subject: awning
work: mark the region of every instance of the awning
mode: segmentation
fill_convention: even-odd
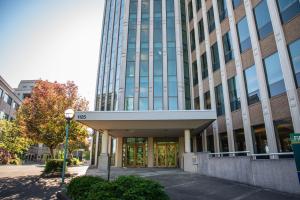
[[[109,134],[116,137],[120,136],[127,137],[146,137],[150,136],[157,137],[174,137],[183,135],[183,131],[186,129],[190,129],[192,133],[199,133],[213,122],[217,118],[215,110],[189,110],[187,111],[100,111],[78,112],[75,113],[75,120],[80,122],[93,129],[98,131],[109,130]]]

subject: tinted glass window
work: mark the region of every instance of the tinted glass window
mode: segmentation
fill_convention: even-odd
[[[215,23],[214,18],[213,7],[212,7],[208,10],[207,15],[208,21],[208,25],[209,33],[213,31],[215,28]]]
[[[143,111],[148,110],[148,98],[139,98],[139,110]]]
[[[210,95],[210,91],[206,91],[208,92],[204,93],[204,108],[207,109],[211,109],[211,104]]]
[[[227,16],[227,11],[226,0],[219,0],[217,1],[218,5],[219,17],[221,23]]]
[[[199,97],[195,97],[197,98],[194,98],[194,109],[196,110],[200,110],[200,104],[199,100],[200,102]]]
[[[195,49],[195,36],[194,31],[193,29],[190,33],[190,36],[191,48],[192,53]]]
[[[148,80],[148,77],[140,77],[140,97],[148,97],[148,82],[149,84]]]
[[[256,22],[259,39],[263,39],[267,37],[269,34],[273,32],[273,30],[270,18],[269,11],[267,6],[267,2],[266,0],[262,0],[254,9],[254,13]]]
[[[236,151],[246,151],[246,147],[245,140],[244,130],[242,129],[237,129],[239,130],[234,130],[234,139],[235,143]]]
[[[277,134],[277,141],[279,149],[279,152],[291,152],[293,151],[292,148],[289,135],[294,132],[292,121],[291,119],[284,119],[280,120],[274,121],[275,130]]]
[[[190,1],[188,5],[189,19],[190,20],[194,19],[193,18],[193,14],[192,1]]]
[[[169,99],[169,110],[177,110],[178,108],[177,97],[169,97],[168,101]]]
[[[154,97],[154,110],[162,110],[163,109],[162,98],[163,97]]]
[[[233,59],[234,57],[232,45],[232,41],[231,39],[230,32],[228,32],[224,35],[223,36],[223,43],[224,49],[225,63],[226,63]]]
[[[234,9],[238,7],[242,2],[242,0],[232,0],[233,7]]]
[[[205,53],[201,56],[201,60],[202,74],[202,79],[205,79],[208,75],[208,71],[207,60],[206,53]]]
[[[257,154],[264,153],[269,153],[269,149],[267,141],[265,126],[263,125],[259,125],[261,126],[256,126],[252,127],[254,137],[255,141],[254,143],[255,153],[259,153]]]
[[[253,65],[253,66],[245,70],[244,73],[246,84],[247,93],[248,99],[248,104],[250,105],[259,101],[260,101],[259,89],[258,84],[256,70],[255,65]]]
[[[0,99],[2,97],[3,91],[0,87]]]
[[[272,97],[282,93],[285,92],[285,87],[281,69],[280,61],[279,60],[278,53],[276,53],[264,59],[264,63],[267,80],[269,92],[270,97]]]
[[[198,74],[197,65],[197,61],[194,61],[192,65],[193,75],[193,84],[194,86],[198,84]]]
[[[223,93],[222,84],[221,84],[215,87],[216,108],[217,110],[217,115],[220,116],[224,114],[225,112],[224,106],[224,102]]]
[[[282,22],[285,23],[292,19],[292,18],[300,13],[300,4],[299,0],[277,0],[278,5],[281,17]]]
[[[200,44],[205,38],[204,29],[203,23],[203,19],[201,19],[198,24],[198,28],[199,40]]]
[[[135,98],[131,97],[126,97],[125,100],[125,110],[130,111],[134,110],[133,109],[133,99]]]
[[[249,32],[247,21],[247,19],[245,16],[243,19],[238,22],[237,27],[239,39],[240,49],[241,52],[245,52],[247,49],[251,48],[251,42]]]
[[[212,63],[213,71],[215,71],[220,68],[219,55],[217,42],[215,43],[211,46],[211,55]]]
[[[162,77],[160,76],[158,77],[154,77],[154,96],[162,96],[163,94],[163,92],[162,87],[163,89]]]
[[[196,0],[197,10],[201,9],[202,6],[201,1],[202,0]]]
[[[234,111],[240,108],[240,94],[238,85],[237,81],[237,77],[232,77],[232,78],[228,80],[228,85],[229,95],[230,101],[231,111]]]
[[[289,50],[291,59],[291,63],[292,63],[295,76],[297,87],[300,87],[300,40],[297,40],[289,45]]]

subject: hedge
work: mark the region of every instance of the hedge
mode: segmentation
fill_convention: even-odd
[[[61,172],[63,167],[63,159],[50,159],[46,161],[46,165],[44,171],[44,173],[46,173]]]

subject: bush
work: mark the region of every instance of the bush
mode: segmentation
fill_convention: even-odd
[[[14,158],[9,160],[9,164],[16,165],[20,165],[21,163],[21,159],[19,158]]]
[[[90,187],[94,185],[97,185],[97,183],[101,183],[105,181],[103,179],[99,177],[87,176],[80,176],[82,177],[77,177],[72,179],[67,187],[67,195],[74,200],[80,200],[87,199],[87,195],[88,197]]]
[[[61,172],[63,167],[63,160],[61,159],[50,159],[46,161],[46,165],[44,171],[44,173],[50,173],[57,172]]]
[[[153,200],[168,200],[169,198],[164,191],[163,187],[158,182],[135,176],[120,176],[117,180],[110,182],[104,180],[100,178],[87,176],[83,176],[72,179],[67,189],[67,193],[69,197],[75,200],[84,200],[82,199],[91,200]]]
[[[71,158],[67,160],[67,165],[70,166],[77,166],[81,163],[79,159],[77,158]]]

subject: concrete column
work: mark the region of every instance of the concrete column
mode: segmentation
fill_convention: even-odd
[[[240,90],[240,97],[242,116],[244,130],[245,136],[246,147],[247,151],[250,151],[250,153],[254,153],[253,144],[252,133],[250,121],[250,116],[248,106],[247,93],[245,85],[245,81],[243,71],[242,62],[240,52],[236,27],[232,2],[231,0],[227,0],[227,6],[229,22],[230,27],[230,31],[232,39],[233,49],[234,53],[236,70],[238,82]]]
[[[184,130],[184,134],[185,146],[185,153],[190,153],[191,151],[191,136],[190,131],[191,130],[188,129]]]
[[[218,7],[217,0],[213,0],[213,7],[215,19],[216,32],[217,40],[217,44],[219,53],[220,67],[222,86],[224,100],[225,114],[226,126],[228,138],[228,145],[230,153],[235,151],[233,129],[232,119],[230,103],[228,85],[227,78],[228,80],[226,69],[226,67],[224,55],[224,51],[222,39],[221,25],[220,24]]]
[[[258,38],[254,16],[252,10],[252,6],[251,1],[247,0],[244,0],[245,9],[246,13],[249,30],[251,41],[254,57],[254,61],[255,63],[258,82],[260,92],[262,109],[263,113],[266,131],[267,136],[267,140],[270,152],[271,153],[277,153],[278,151],[274,127],[271,107],[270,103],[268,90],[265,73],[264,67],[262,59],[262,55]],[[275,12],[271,10],[272,12],[269,13]]]
[[[95,166],[99,165],[98,164],[98,155],[99,141],[99,133],[97,130],[96,135],[96,139],[95,143],[96,141],[95,148]]]
[[[108,139],[108,154],[111,155],[112,155],[112,144],[113,146],[112,141],[113,143],[112,139],[113,140],[111,136],[109,134]]]
[[[154,142],[153,141],[153,137],[148,137],[148,167],[153,167],[153,159],[154,161],[153,154],[154,154],[153,149]]]
[[[181,14],[181,8],[180,1],[178,0],[174,0],[175,21],[176,44],[176,51],[177,71],[177,77],[178,97],[178,110],[183,110],[185,107],[185,103],[184,84],[184,72],[183,55],[182,36]]]
[[[200,48],[199,40],[198,23],[198,17],[196,5],[196,0],[192,0],[193,10],[193,15],[194,21],[193,19],[194,25],[195,40],[196,46],[196,51],[197,67],[198,85],[199,95],[200,105],[200,109],[203,110],[204,108],[204,97],[203,88],[202,71],[201,63]],[[190,60],[190,63],[192,63],[192,60]],[[192,91],[194,91],[193,89]],[[192,102],[194,102],[193,100]],[[192,78],[191,79],[192,81]]]
[[[123,139],[122,137],[118,137],[116,140],[116,150],[115,165],[117,167],[122,167],[122,155],[123,145],[122,147],[123,143]]]
[[[185,151],[184,145],[185,147],[184,137],[179,137],[179,141],[178,139],[179,145],[178,144],[179,148],[179,153],[178,157],[179,161],[179,167],[183,169],[183,155]]]
[[[153,0],[150,0],[150,15],[149,36],[149,110],[153,110],[153,103],[154,105],[153,98],[153,34],[154,30],[153,29],[154,13],[154,4]]]
[[[134,99],[134,110],[138,110],[139,106],[139,83],[140,75],[139,77],[140,65],[140,49],[141,43],[140,45],[141,38],[140,40],[141,26],[141,1],[137,1],[137,25],[136,42],[136,54],[135,71],[135,82]]]
[[[95,142],[93,138],[93,136],[92,134],[91,141],[89,148],[90,154],[89,166],[92,166],[92,159],[93,153],[92,155],[93,147],[93,143]]]
[[[202,140],[203,152],[207,152],[207,131],[205,130],[202,134]]]
[[[123,66],[126,66],[127,54],[127,50],[128,32],[128,27],[129,13],[129,9],[130,1],[125,1],[125,7],[123,23],[123,35],[122,51],[121,66],[122,66],[120,69],[120,81],[118,97],[119,98],[118,105],[119,110],[124,110],[125,96],[125,85],[126,69],[127,68]]]
[[[108,144],[109,140],[108,142],[109,139],[108,130],[104,130],[102,134],[102,143],[101,150],[101,154],[108,154]]]
[[[287,48],[287,43],[285,39],[284,33],[281,22],[279,13],[278,8],[276,4],[276,1],[272,1],[268,0],[267,2],[269,10],[273,12],[270,12],[270,16],[275,37],[276,41],[276,44],[277,48],[284,80],[286,90],[290,109],[291,116],[293,123],[294,131],[296,132],[300,132],[300,108],[299,97],[297,93],[297,88],[294,79],[293,80],[294,75]]]
[[[193,152],[196,153],[197,151],[197,140],[196,136],[193,136]]]

